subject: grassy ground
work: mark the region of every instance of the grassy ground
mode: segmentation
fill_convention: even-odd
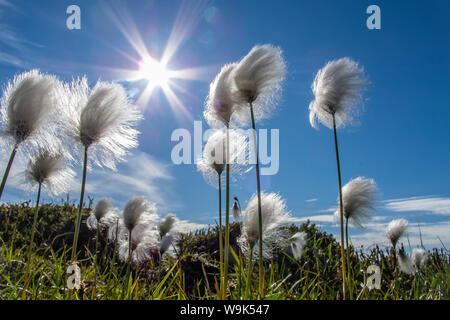
[[[97,258],[94,254],[95,232],[87,230],[83,223],[80,234],[79,257],[82,280],[80,290],[67,290],[68,272],[76,209],[73,205],[47,205],[40,206],[38,226],[32,257],[32,278],[25,295],[27,299],[104,299],[217,299],[219,273],[218,260],[218,240],[216,229],[206,230],[183,236],[178,241],[178,257],[167,257],[158,261],[153,261],[139,270],[129,269],[126,264],[118,262],[112,245],[107,245],[102,234],[100,240],[101,251]],[[342,286],[339,267],[340,247],[333,237],[310,224],[304,224],[299,227],[291,226],[286,230],[292,234],[298,231],[305,231],[308,235],[308,242],[300,262],[294,261],[288,248],[274,252],[273,258],[265,264],[266,299],[342,299]],[[405,275],[395,267],[395,260],[390,250],[376,247],[369,251],[352,251],[350,262],[349,295],[350,299],[450,299],[450,255],[445,249],[435,249],[431,251],[426,265],[418,275]],[[33,208],[24,203],[19,205],[1,205],[0,213],[0,299],[20,299],[26,278],[25,266],[33,212]],[[236,241],[239,231],[239,224],[232,224],[230,240],[231,246],[229,289],[227,294],[229,299],[257,299],[258,278],[256,261],[248,287],[247,280],[248,261],[239,250]],[[364,287],[367,277],[366,270],[371,265],[377,265],[381,271],[381,288],[370,290]],[[84,211],[85,219],[89,210]]]

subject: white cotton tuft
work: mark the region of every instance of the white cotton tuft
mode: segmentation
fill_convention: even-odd
[[[427,253],[424,248],[414,248],[411,255],[405,254],[404,250],[400,250],[398,257],[399,266],[402,272],[412,275],[412,274],[417,273],[424,267],[429,255]]]
[[[367,83],[363,76],[363,69],[354,61],[346,57],[338,60],[330,61],[321,69],[317,72],[312,87],[315,98],[309,105],[311,125],[317,129],[317,120],[332,130],[333,126],[332,114],[334,114],[336,119],[336,128],[343,127],[354,122],[354,116],[359,110],[358,105],[361,101],[361,93]]]
[[[120,84],[103,82],[99,81],[90,91],[85,77],[74,81],[70,85],[66,84],[62,89],[67,97],[65,101],[68,108],[67,115],[67,134],[74,139],[84,148],[89,148],[89,159],[95,164],[99,166],[105,166],[114,170],[116,161],[123,161],[128,149],[134,148],[138,146],[137,136],[139,132],[134,127],[141,118],[142,118],[136,107],[132,105],[125,90]]]
[[[109,228],[115,225],[117,221],[118,217],[117,213],[117,209],[113,207],[112,203],[112,199],[108,198],[103,198],[98,201],[93,210],[87,219],[86,223],[89,229],[93,230],[97,229],[99,223],[102,228]]]
[[[59,147],[56,151],[51,148],[40,148],[33,154],[31,156],[27,167],[23,174],[24,185],[26,189],[35,188],[40,182],[43,188],[51,195],[58,195],[68,190],[75,175],[75,173],[68,165],[67,160],[71,156],[63,149]]]
[[[408,221],[404,219],[398,219],[390,222],[386,230],[386,234],[388,238],[391,242],[394,247],[396,247],[396,245],[400,237],[403,235],[406,230],[408,225]]]
[[[347,183],[342,189],[343,205],[344,216],[353,225],[357,227],[363,228],[365,223],[367,223],[370,219],[370,213],[374,208],[377,197],[378,190],[375,182],[373,179],[369,179],[362,177],[358,177]],[[338,219],[340,216],[340,212],[338,209],[334,214]],[[338,198],[338,208],[339,206],[339,196]]]
[[[305,247],[307,242],[307,234],[304,232],[298,232],[290,238],[292,252],[294,257],[299,262],[301,258]]]
[[[261,192],[261,199],[262,225],[262,233],[263,242],[266,240],[270,241],[275,240],[280,227],[285,225],[292,221],[291,215],[287,210],[285,201],[278,193],[267,193]],[[251,198],[243,214],[242,229],[242,235],[250,245],[250,247],[254,247],[259,238],[259,227],[258,204],[258,197],[256,193]]]
[[[250,103],[254,104],[255,121],[269,117],[279,97],[281,89],[281,84],[285,77],[286,71],[286,66],[282,54],[282,50],[269,44],[255,46],[238,64],[233,70],[232,75],[236,88],[235,99],[241,107]],[[249,119],[249,108],[239,108],[243,111],[247,113],[247,117],[240,116],[239,119]]]
[[[218,176],[221,175],[224,170],[227,163],[231,164],[230,167],[231,176],[234,177],[241,174],[241,169],[248,164],[247,152],[248,148],[248,142],[246,137],[237,130],[228,130],[229,134],[229,160],[227,160],[227,145],[226,141],[227,137],[227,129],[218,129],[210,136],[205,146],[201,157],[197,161],[197,168],[203,175],[205,181],[214,187],[218,189]]]
[[[222,67],[221,71],[210,85],[210,90],[206,102],[205,112],[203,113],[206,121],[211,127],[216,128],[223,126],[229,127],[232,116],[235,111],[239,111],[240,107],[238,102],[234,97],[233,92],[235,91],[235,87],[233,79],[231,76],[234,69],[237,65],[237,63],[231,63],[233,64],[228,64]]]
[[[403,251],[405,250],[400,250],[398,256],[398,264],[400,268],[401,271],[407,274],[411,275],[415,273],[415,270],[412,264],[412,262],[410,256]]]
[[[159,247],[161,257],[164,253],[169,253],[174,240],[175,239],[173,235],[168,235],[163,237],[159,243]]]
[[[411,257],[412,263],[415,269],[418,270],[422,269],[425,265],[428,259],[428,255],[424,248],[414,248]]]
[[[175,224],[178,220],[176,216],[173,214],[168,214],[159,222],[158,227],[159,233],[161,238],[162,238],[168,234],[173,228]]]
[[[1,134],[12,139],[14,145],[18,145],[24,142],[28,142],[29,146],[35,149],[41,147],[52,146],[58,142],[54,134],[56,131],[56,125],[54,121],[60,113],[56,112],[57,104],[57,88],[59,81],[53,76],[41,74],[37,69],[14,76],[13,82],[9,82],[3,93],[1,104]]]
[[[153,259],[157,259],[159,256],[159,246],[158,248],[159,238],[158,232],[153,226],[140,223],[136,225],[131,235],[131,263],[136,266],[141,266]],[[121,236],[118,243],[118,256],[121,261],[127,261],[129,254],[129,237]]]
[[[138,224],[145,225],[149,225],[154,223],[158,218],[158,216],[156,212],[156,208],[155,204],[149,202],[143,197],[134,197],[127,202],[124,208],[123,213],[124,226],[130,231],[134,229]]]

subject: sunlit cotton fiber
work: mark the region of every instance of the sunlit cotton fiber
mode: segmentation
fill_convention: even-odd
[[[345,126],[354,122],[355,116],[359,111],[362,91],[367,83],[363,76],[363,69],[354,61],[346,57],[338,60],[330,61],[321,69],[317,73],[312,85],[312,89],[315,99],[309,104],[310,118],[310,123],[314,128],[318,128],[317,121],[331,129],[333,128],[333,124],[332,115],[335,114],[336,124],[337,128]]]

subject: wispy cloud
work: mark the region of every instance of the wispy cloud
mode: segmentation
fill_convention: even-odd
[[[385,200],[385,208],[392,211],[397,212],[425,212],[442,215],[450,215],[450,198],[430,196],[422,196],[418,197],[412,197],[399,199]]]
[[[172,194],[170,186],[166,183],[174,178],[169,171],[169,166],[161,162],[145,152],[140,151],[136,151],[128,157],[126,162],[119,165],[117,172],[105,169],[95,169],[88,174],[86,189],[88,194],[100,196],[105,196],[114,197],[123,201],[133,196],[138,195],[146,196],[149,200],[154,202],[163,207],[167,206],[169,202],[168,196]]]
[[[365,230],[358,231],[350,230],[350,237],[352,244],[358,247],[362,245],[366,248],[370,247],[376,244],[386,247],[390,246],[389,240],[387,238],[385,232],[388,222],[384,223],[374,223],[368,224]],[[447,246],[450,242],[450,233],[447,231],[450,230],[450,221],[445,222],[438,222],[424,223],[420,225],[420,232],[421,230],[423,244],[429,249],[443,247],[439,239]],[[417,225],[410,224],[405,235],[401,238],[400,242],[404,244],[408,248],[411,244],[411,248],[418,246],[421,242],[418,224]]]
[[[312,198],[314,199],[309,199],[305,201],[307,202],[315,202],[319,199],[315,198]]]
[[[334,221],[334,216],[332,215],[317,215],[313,216],[310,216],[297,218],[302,222],[306,222],[308,220],[315,222],[329,223],[333,223]]]

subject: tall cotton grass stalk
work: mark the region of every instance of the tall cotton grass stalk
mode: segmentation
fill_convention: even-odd
[[[78,236],[80,228],[88,162],[88,154],[93,163],[101,166],[105,166],[115,170],[115,162],[124,160],[127,150],[138,146],[137,137],[138,131],[133,128],[142,117],[135,107],[131,104],[123,87],[118,84],[99,81],[90,91],[85,77],[65,85],[61,90],[65,93],[68,110],[67,114],[66,125],[68,135],[74,139],[81,148],[83,156],[83,171],[81,189],[79,210],[75,226],[74,240],[72,250],[72,260],[76,260]]]
[[[223,289],[221,294],[225,295],[226,291],[227,279],[229,248],[229,219],[229,208],[227,207],[226,212],[225,237],[225,258],[223,252],[222,202],[222,173],[226,168],[226,184],[227,206],[229,203],[230,171],[235,175],[241,174],[240,169],[246,162],[246,154],[248,143],[244,135],[240,134],[238,130],[231,130],[228,127],[216,130],[209,138],[206,144],[201,158],[197,160],[197,168],[203,175],[206,181],[219,189],[219,262],[220,266],[222,287]]]
[[[341,58],[341,59],[329,62],[316,74],[312,87],[315,98],[309,105],[311,125],[317,129],[317,120],[329,128],[333,129],[334,137],[339,190],[339,199],[341,243],[341,255],[343,286],[343,298],[346,298],[347,285],[346,278],[346,269],[344,245],[344,213],[342,197],[342,187],[339,155],[337,133],[337,129],[352,123],[355,120],[354,115],[359,111],[362,91],[366,85],[366,81],[363,77],[363,69],[355,62],[348,58]]]
[[[233,94],[234,90],[234,81],[232,74],[238,63],[232,63],[224,66],[211,84],[209,94],[206,103],[206,107],[204,112],[204,116],[207,122],[213,127],[219,127],[223,125],[228,129],[230,128],[230,122],[233,114],[239,111],[239,105],[235,99]],[[229,244],[229,207],[230,185],[230,168],[229,164],[225,164],[226,176],[226,203],[225,226],[225,260],[226,260],[224,269],[221,268],[221,290],[223,295],[225,295],[226,291],[228,268]],[[228,130],[227,134],[226,146],[227,150],[225,153],[228,159],[229,157],[229,141]],[[219,221],[219,236],[221,236],[221,221]],[[223,260],[223,253],[220,258],[221,264]],[[219,183],[221,178],[219,174]],[[221,195],[218,196],[221,200]],[[219,245],[222,245],[221,240]],[[219,193],[221,192],[219,187]]]
[[[399,219],[393,220],[388,224],[386,231],[386,234],[391,243],[393,247],[394,253],[395,256],[396,252],[396,248],[398,240],[399,240],[406,230],[408,226],[408,221],[402,218],[403,219]]]
[[[31,256],[33,248],[34,240],[38,217],[40,199],[42,188],[43,186],[49,194],[57,195],[67,191],[74,176],[74,171],[67,166],[67,153],[61,148],[52,151],[53,147],[47,149],[39,149],[36,153],[32,155],[27,167],[23,174],[24,182],[28,188],[33,189],[37,187],[37,196],[31,235],[28,253],[26,272],[26,279],[24,287],[22,291],[22,299],[25,299],[26,290],[28,286],[30,279]]]
[[[349,182],[343,187],[342,192],[343,204],[345,223],[345,238],[347,251],[347,255],[349,254],[349,250],[348,237],[349,239],[348,228],[349,222],[356,227],[363,228],[364,226],[371,218],[370,214],[374,209],[376,203],[378,191],[375,181],[373,179],[369,179],[362,177],[357,177]],[[339,211],[335,211],[335,216],[340,216]],[[339,197],[338,202],[339,204]]]
[[[250,110],[250,116],[253,132],[256,161],[256,171],[258,202],[259,229],[259,233],[262,238],[261,188],[260,183],[259,156],[258,152],[255,119],[258,120],[269,116],[271,111],[275,105],[281,89],[281,83],[284,79],[286,72],[286,67],[280,48],[265,44],[267,45],[256,46],[242,59],[234,69],[232,74],[236,88],[235,97],[238,105],[248,105]],[[259,260],[259,289],[261,298],[264,298],[264,288],[262,246],[262,239],[261,237],[259,251],[260,255]]]
[[[12,145],[12,150],[2,180],[0,187],[0,198],[1,198],[9,173],[18,149],[20,145],[26,142],[32,147],[37,148],[52,145],[56,140],[54,136],[55,126],[52,121],[59,113],[55,112],[56,100],[56,90],[58,80],[53,76],[41,74],[37,69],[14,76],[13,82],[9,82],[3,93],[1,101],[1,135],[7,138]]]
[[[300,261],[305,247],[307,242],[307,234],[304,232],[298,232],[295,234],[289,239],[291,244],[291,249],[295,260]]]

